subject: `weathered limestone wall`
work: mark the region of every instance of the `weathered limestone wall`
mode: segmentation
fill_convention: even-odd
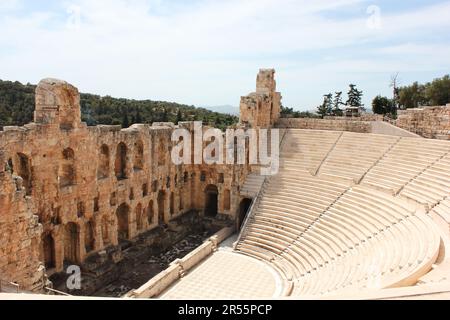
[[[240,110],[240,123],[253,128],[268,128],[274,125],[279,118],[281,109],[281,93],[276,92],[275,69],[261,69],[257,77],[256,92],[252,93],[245,97],[241,97]]]
[[[22,286],[31,290],[41,288],[45,282],[45,270],[39,259],[42,227],[38,222],[38,218],[34,213],[36,212],[31,198],[27,198],[19,177],[13,177],[11,173],[6,171],[4,154],[0,150],[0,233],[2,237],[0,244],[0,280],[17,283]]]
[[[417,109],[410,109],[402,111],[399,111],[398,118],[395,123],[399,127],[417,134],[426,138],[440,139],[445,140],[450,140],[450,103],[445,106],[433,107],[428,107]]]
[[[170,224],[172,220],[193,209],[204,210],[210,192],[217,192],[218,213],[234,218],[239,202],[239,190],[247,173],[247,166],[219,165],[174,165],[170,156],[174,144],[171,140],[172,131],[177,128],[174,124],[135,125],[123,130],[116,126],[88,127],[80,121],[79,90],[63,81],[47,79],[40,82],[36,90],[35,123],[20,127],[6,127],[0,133],[0,150],[3,155],[0,162],[0,228],[2,242],[0,246],[0,275],[8,281],[16,281],[27,289],[40,289],[36,278],[43,278],[43,265],[51,272],[62,272],[65,266],[72,264],[80,265],[92,254],[111,246],[117,246],[121,240],[130,240],[162,224]],[[22,177],[24,189],[16,192],[12,174]],[[183,127],[190,128],[193,124],[185,123]]]
[[[334,119],[335,120],[322,119],[300,118],[280,118],[277,123],[276,126],[280,128],[306,129],[319,130],[349,131],[351,132],[366,133],[371,133],[372,127],[370,121],[364,121],[344,119],[340,120]]]

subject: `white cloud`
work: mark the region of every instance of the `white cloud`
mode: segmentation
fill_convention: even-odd
[[[419,11],[389,15],[382,11],[383,27],[378,31],[366,27],[366,10],[361,10],[361,16],[347,19],[328,18],[322,13],[369,5],[368,1],[356,0],[327,1],[285,0],[237,0],[221,1],[201,0],[191,3],[156,0],[78,0],[67,2],[56,12],[36,12],[21,16],[9,14],[0,20],[0,29],[6,31],[0,35],[0,63],[1,77],[36,82],[42,77],[52,76],[67,79],[84,91],[138,98],[162,99],[202,105],[237,104],[241,95],[253,90],[255,74],[259,67],[276,67],[279,72],[279,84],[285,98],[292,105],[310,105],[317,99],[307,92],[299,94],[298,87],[315,86],[311,91],[328,91],[327,86],[335,86],[343,81],[350,82],[353,76],[362,81],[370,81],[371,74],[413,69],[419,71],[449,66],[445,56],[448,52],[448,46],[439,43],[438,51],[433,50],[435,44],[428,44],[429,49],[425,50],[410,36],[416,32],[422,34],[436,30],[444,34],[450,25],[444,14],[450,10],[450,2],[428,7]],[[66,10],[70,6],[80,7],[79,28],[67,28],[67,21],[74,18]],[[417,60],[429,57],[435,57],[429,61]],[[375,52],[378,56],[370,58]]]

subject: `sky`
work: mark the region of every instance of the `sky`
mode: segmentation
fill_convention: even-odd
[[[69,1],[41,0],[0,0],[0,79],[34,83],[46,77],[63,79],[78,87],[83,92],[127,98],[171,101],[199,106],[238,105],[241,97],[255,90],[256,75],[259,68],[276,68],[277,90],[282,93],[284,105],[299,110],[312,110],[322,102],[325,93],[340,91],[348,92],[348,84],[355,83],[364,93],[363,101],[370,110],[371,100],[378,94],[391,96],[390,77],[398,71],[400,85],[407,85],[415,81],[427,82],[450,73],[450,1],[420,0],[314,0],[75,0]]]

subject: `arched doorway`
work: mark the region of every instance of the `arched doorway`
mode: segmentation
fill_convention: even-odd
[[[244,198],[241,202],[240,204],[239,211],[239,219],[238,223],[239,229],[241,228],[247,216],[249,210],[252,204],[252,199],[248,198]]]
[[[124,204],[120,205],[117,210],[116,213],[117,219],[118,233],[118,237],[119,241],[124,240],[128,240],[129,238],[129,215],[130,209],[128,205],[124,203]]]
[[[124,143],[120,143],[117,147],[116,153],[115,164],[115,174],[118,180],[123,180],[127,178],[126,172],[127,154],[127,147]]]
[[[44,260],[45,266],[47,270],[55,268],[55,245],[54,240],[51,234],[50,233],[45,236],[43,240]]]
[[[64,250],[64,262],[70,264],[77,264],[79,261],[79,230],[77,224],[70,222],[65,227]]]
[[[210,217],[215,217],[218,213],[218,188],[214,185],[208,185],[205,190],[205,216]]]
[[[135,143],[134,158],[134,160],[133,167],[135,171],[142,170],[144,167],[144,146],[142,141],[140,140]]]
[[[158,218],[159,224],[164,224],[165,222],[165,218],[164,220],[165,214],[165,198],[166,196],[164,191],[159,191],[157,200],[158,204]]]

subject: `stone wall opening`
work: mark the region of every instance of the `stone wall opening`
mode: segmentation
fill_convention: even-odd
[[[98,180],[107,178],[109,176],[110,166],[110,156],[109,147],[106,145],[102,145],[100,149],[99,161],[97,173],[97,178],[100,179]]]
[[[140,139],[135,145],[134,158],[133,167],[135,171],[143,170],[144,166],[144,146],[142,141]]]
[[[225,210],[229,211],[231,208],[231,196],[230,191],[229,189],[225,189],[223,195],[223,204],[224,210]]]
[[[173,215],[175,214],[175,196],[174,192],[171,192],[170,195],[170,214]]]
[[[135,210],[136,222],[136,227],[138,231],[139,231],[143,230],[144,226],[144,223],[142,206],[140,203],[136,206]]]
[[[76,174],[75,169],[75,156],[74,152],[71,148],[67,148],[63,150],[62,155],[63,158],[60,165],[59,172],[59,184],[61,188],[67,187],[75,184],[75,178]]]
[[[205,216],[210,217],[215,217],[218,213],[218,188],[214,185],[208,185],[205,190]]]
[[[157,200],[158,206],[158,220],[159,224],[164,224],[165,222],[165,199],[166,195],[164,191],[159,191]]]
[[[147,208],[147,217],[148,225],[152,225],[154,221],[154,204],[153,200],[150,200],[149,204]]]
[[[79,257],[79,229],[76,223],[70,222],[65,226],[64,247],[64,262],[67,264],[78,264],[80,260]]]
[[[32,189],[32,180],[31,165],[31,161],[29,157],[22,153],[18,153],[17,156],[17,175],[21,177],[23,180],[23,185],[26,191],[26,195],[31,195]]]
[[[92,221],[88,221],[85,226],[85,249],[86,253],[89,253],[94,250],[95,246],[95,233],[94,224]]]
[[[129,215],[130,209],[128,205],[124,203],[119,206],[116,212],[117,219],[118,237],[119,241],[126,240],[130,239],[129,238]]]
[[[55,268],[56,265],[55,260],[55,243],[53,238],[51,234],[49,232],[43,239],[43,244],[44,262],[46,269],[49,270]]]
[[[126,165],[127,161],[127,147],[124,143],[120,143],[117,147],[116,153],[115,164],[115,173],[116,177],[118,180],[122,180],[127,179]]]
[[[105,216],[102,218],[101,229],[102,235],[103,245],[106,246],[110,244],[109,227],[109,221],[107,216]]]
[[[245,220],[247,216],[249,210],[252,204],[252,199],[248,198],[244,198],[241,202],[239,208],[239,219],[238,223],[239,229],[242,227]]]

